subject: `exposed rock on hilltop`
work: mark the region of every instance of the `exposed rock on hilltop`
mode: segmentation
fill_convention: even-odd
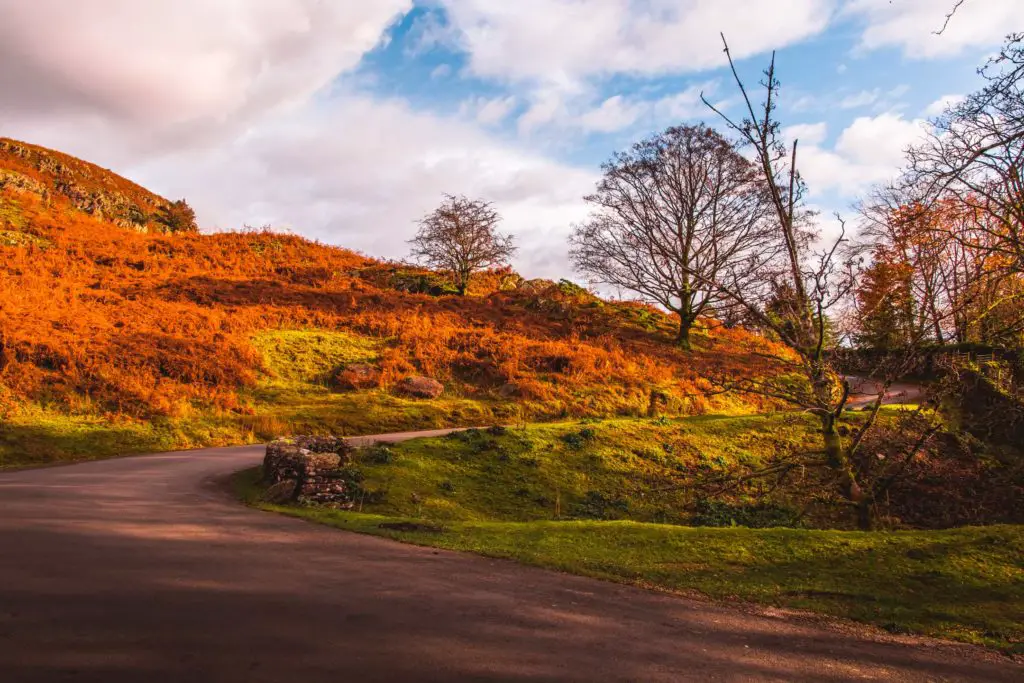
[[[112,172],[95,165],[55,151],[6,138],[0,138],[0,200],[24,211],[36,203],[50,210],[70,209],[123,228],[149,232],[175,232],[183,229],[188,230],[187,223],[175,214],[185,206],[183,202],[171,202]],[[7,211],[0,213],[0,222],[15,223],[18,215],[9,206]]]

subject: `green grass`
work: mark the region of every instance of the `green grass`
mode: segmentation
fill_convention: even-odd
[[[145,453],[264,442],[283,435],[296,434],[332,434],[353,435],[483,424],[504,418],[503,406],[456,398],[422,401],[395,397],[379,391],[335,393],[322,389],[315,392],[296,391],[281,396],[280,401],[257,404],[254,414],[240,414],[221,411],[200,412],[185,418],[122,419],[114,420],[98,415],[74,414],[29,404],[0,421],[0,468],[71,462]]]
[[[212,416],[188,419],[160,418],[146,421],[126,420],[112,421],[99,416],[75,415],[30,406],[0,423],[0,468],[28,466],[99,459],[120,456],[215,446],[238,445],[258,441],[251,430],[236,416]]]
[[[255,438],[270,439],[280,435],[298,433],[353,435],[480,424],[506,418],[509,406],[497,402],[447,395],[431,401],[403,398],[381,390],[338,392],[329,386],[332,375],[350,363],[375,363],[386,341],[344,332],[317,330],[285,330],[261,333],[252,339],[253,346],[262,354],[268,373],[254,389],[243,391],[243,396],[254,408],[255,416],[247,421],[252,424]]]
[[[524,521],[572,518],[617,519],[665,523],[691,523],[696,515],[708,523],[708,509],[702,509],[699,489],[691,484],[697,479],[712,479],[740,466],[758,466],[777,456],[805,446],[812,438],[813,421],[803,416],[779,415],[748,417],[701,416],[671,420],[626,419],[531,425],[494,434],[487,430],[461,432],[443,438],[415,440],[381,449],[369,449],[357,455],[357,463],[364,476],[364,489],[383,501],[367,507],[368,511],[390,515],[410,515],[441,521]],[[720,524],[778,525],[796,516],[796,503],[783,491],[756,504],[739,496],[714,508]]]
[[[242,402],[249,406],[246,412],[227,412],[196,405],[187,417],[160,417],[144,420],[126,418],[114,419],[89,409],[72,412],[33,403],[23,403],[0,420],[0,468],[87,460],[143,453],[262,442],[288,434],[330,434],[353,435],[493,423],[510,420],[516,406],[507,403],[448,395],[429,401],[404,398],[379,390],[344,392],[334,391],[327,383],[333,372],[349,363],[375,361],[384,341],[347,333],[318,330],[288,330],[260,333],[252,341],[261,354],[267,371],[254,388],[241,389]]]
[[[346,365],[354,363],[373,363],[378,359],[383,340],[338,331],[316,330],[277,330],[259,333],[252,338],[251,343],[263,356],[265,364],[271,373],[271,385],[313,385],[326,383],[332,374]]]
[[[472,552],[577,574],[670,591],[697,592],[716,599],[736,599],[783,607],[804,609],[872,624],[896,633],[917,633],[984,645],[1012,653],[1024,653],[1024,527],[1000,526],[939,531],[861,532],[794,529],[700,528],[626,521],[453,521],[444,523],[442,532],[401,532],[379,528],[381,523],[415,518],[339,511],[312,507],[282,507],[259,502],[258,469],[240,473],[234,481],[240,496],[261,508],[344,529],[433,547]]]

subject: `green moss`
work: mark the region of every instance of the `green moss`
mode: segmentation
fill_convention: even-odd
[[[1020,652],[1024,629],[1024,527],[1002,526],[936,531],[858,532],[793,529],[695,528],[624,521],[448,521],[440,533],[381,530],[381,522],[418,519],[410,514],[399,517],[311,508],[289,508],[259,503],[258,471],[248,471],[235,478],[239,495],[261,507],[347,530],[378,535],[422,545],[473,552],[584,575],[671,591],[697,591],[715,598],[737,598],[758,603],[811,610],[870,623],[895,632],[921,633]],[[458,496],[459,483],[452,482]]]

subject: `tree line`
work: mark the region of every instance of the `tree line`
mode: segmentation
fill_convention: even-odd
[[[584,198],[591,209],[588,219],[573,227],[569,245],[572,264],[594,283],[628,291],[673,313],[678,319],[676,342],[685,349],[691,346],[691,332],[700,317],[709,316],[760,330],[783,350],[776,359],[787,371],[770,377],[712,377],[723,390],[753,392],[783,400],[816,416],[820,423],[821,447],[774,466],[773,476],[797,467],[821,467],[863,528],[871,526],[874,505],[941,424],[925,407],[906,417],[908,442],[901,456],[880,464],[860,451],[876,421],[884,392],[925,345],[969,341],[1020,347],[1024,330],[1024,185],[1021,177],[1024,143],[1024,34],[1011,34],[998,54],[979,70],[985,85],[933,121],[926,139],[907,150],[905,169],[896,181],[873,192],[859,207],[860,229],[855,237],[837,214],[838,237],[825,241],[815,231],[814,217],[805,204],[806,185],[800,173],[799,140],[787,141],[777,116],[780,87],[773,54],[756,95],[740,77],[723,35],[724,49],[742,107],[739,116],[731,116],[703,100],[726,133],[703,124],[674,126],[639,142],[605,162],[596,191]],[[497,232],[498,216],[489,202],[449,196],[441,207],[421,221],[412,252],[429,265],[451,272],[461,293],[475,270],[507,262],[516,251],[512,238]],[[873,369],[881,388],[868,416],[849,429],[839,425],[852,388],[836,361],[850,345],[887,349],[886,366]]]

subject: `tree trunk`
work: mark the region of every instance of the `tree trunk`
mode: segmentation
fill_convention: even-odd
[[[690,333],[694,321],[689,317],[681,313],[679,315],[679,325],[676,338],[676,344],[682,349],[687,350],[691,349]]]
[[[692,289],[687,283],[681,292],[679,292],[680,306],[675,311],[679,319],[679,325],[676,338],[676,344],[681,348],[685,350],[691,350],[690,333],[697,316],[695,312],[694,301],[694,294]]]
[[[874,520],[869,499],[865,498],[856,504],[857,520],[858,529],[862,531],[871,531],[874,527]]]
[[[470,274],[462,271],[456,274],[456,280],[455,284],[457,291],[460,296],[464,296],[467,294]]]
[[[836,427],[834,417],[822,417],[822,434],[827,465],[838,475],[840,492],[843,497],[852,505],[855,515],[858,529],[865,530],[870,530],[872,521],[870,502],[857,482],[853,468]]]
[[[851,504],[855,513],[857,528],[864,530],[869,529],[871,525],[871,516],[870,501],[858,483],[856,474],[848,452],[838,431],[834,412],[833,385],[826,367],[821,358],[811,360],[809,376],[818,406],[821,410],[820,417],[824,451],[827,466],[837,475],[841,495]]]

